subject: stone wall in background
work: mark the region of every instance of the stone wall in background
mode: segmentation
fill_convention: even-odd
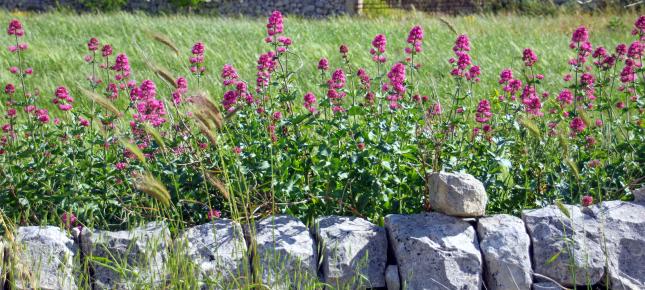
[[[482,183],[470,175],[441,172],[429,180],[438,207],[432,212],[409,215],[394,214],[386,216],[383,228],[361,218],[332,216],[319,218],[309,227],[296,218],[285,216],[271,216],[255,222],[255,230],[228,219],[219,219],[181,231],[173,241],[165,223],[153,223],[128,231],[113,232],[75,228],[69,231],[54,227],[21,227],[16,230],[15,243],[0,248],[0,257],[5,253],[4,265],[0,260],[0,277],[11,272],[12,289],[29,289],[39,285],[53,290],[74,289],[81,279],[77,271],[85,258],[91,269],[80,270],[93,281],[94,289],[136,289],[138,285],[158,285],[172,276],[165,268],[170,252],[187,257],[196,264],[196,278],[216,280],[217,289],[228,289],[233,280],[244,281],[254,271],[270,289],[299,289],[303,281],[319,280],[334,288],[351,289],[386,288],[390,290],[407,289],[545,289],[584,288],[588,285],[596,289],[645,289],[645,189],[634,191],[635,201],[606,201],[586,207],[575,205],[562,205],[524,211],[521,217],[485,214],[487,196]],[[107,260],[124,262],[131,271],[125,276],[104,266]]]
[[[264,0],[210,0],[202,3],[191,10],[198,13],[221,15],[237,15],[266,16],[276,9],[285,14],[294,14],[309,17],[322,17],[346,14],[356,14],[362,0],[274,0],[270,1]],[[0,7],[10,10],[45,11],[60,8],[77,10],[82,11],[108,9],[117,9],[113,6],[107,7],[110,5],[97,3],[97,0],[5,0],[0,2]],[[185,7],[176,7],[171,0],[128,0],[121,4],[117,4],[118,8],[128,11],[142,11],[152,13],[170,13],[187,10]],[[119,0],[107,0],[115,3]]]

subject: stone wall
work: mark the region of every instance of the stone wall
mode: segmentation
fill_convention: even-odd
[[[607,201],[587,207],[563,205],[525,211],[520,218],[508,215],[484,215],[486,195],[481,182],[466,174],[438,173],[430,180],[437,204],[448,201],[455,204],[448,215],[445,205],[437,207],[437,211],[410,215],[388,215],[382,228],[361,218],[332,216],[318,218],[313,226],[308,227],[297,219],[287,216],[272,216],[255,222],[254,230],[227,219],[220,219],[185,230],[172,241],[166,224],[152,223],[130,231],[114,232],[75,228],[71,232],[55,227],[21,227],[16,231],[14,247],[4,247],[5,264],[0,263],[0,277],[14,269],[25,269],[38,272],[30,277],[38,277],[36,283],[49,289],[76,289],[78,278],[72,274],[80,259],[88,259],[94,289],[132,289],[139,285],[159,285],[170,275],[163,270],[169,249],[186,256],[197,265],[198,278],[217,280],[216,289],[227,289],[226,283],[247,279],[246,273],[258,273],[260,279],[272,289],[298,289],[300,284],[308,279],[319,279],[331,286],[346,289],[384,288],[391,289],[561,289],[591,285],[596,289],[645,289],[645,194],[645,190],[636,191],[634,202]],[[126,261],[133,274],[124,276],[105,266],[105,260]],[[14,290],[34,287],[13,272]],[[247,249],[256,249],[252,254]]]
[[[321,17],[344,14],[355,14],[362,0],[276,0],[272,1],[262,0],[210,0],[199,5],[194,11],[198,13],[202,13],[222,15],[240,15],[263,16],[269,15],[273,10],[279,10],[286,14],[295,14],[310,17]],[[78,0],[5,0],[0,2],[0,7],[11,10],[20,10],[43,11],[54,9],[61,7],[69,8],[81,11],[91,9],[97,7],[92,5],[82,4],[90,1],[83,2]],[[143,11],[153,13],[170,13],[178,11],[177,7],[173,6],[169,0],[129,0],[122,8],[127,11]]]

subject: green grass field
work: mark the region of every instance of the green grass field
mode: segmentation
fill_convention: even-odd
[[[184,72],[188,75],[188,57],[191,45],[198,40],[206,44],[206,65],[210,71],[205,78],[205,89],[219,100],[224,92],[219,82],[219,71],[225,63],[233,64],[239,71],[241,77],[254,84],[256,57],[268,48],[263,42],[265,19],[233,18],[222,18],[199,16],[165,16],[155,17],[138,14],[84,15],[54,13],[38,14],[12,14],[0,11],[0,24],[16,17],[22,20],[28,33],[25,39],[31,48],[27,53],[28,64],[34,68],[38,87],[48,99],[57,85],[67,85],[74,91],[74,84],[85,81],[79,77],[89,75],[91,68],[83,62],[88,38],[94,37],[113,45],[115,54],[123,51],[129,56],[135,79],[139,81],[152,76],[146,63],[154,63],[165,67],[174,73]],[[519,68],[522,64],[521,53],[523,48],[531,47],[539,57],[537,72],[546,75],[545,84],[551,91],[558,90],[563,83],[561,77],[568,68],[567,60],[574,55],[567,47],[572,29],[585,24],[590,30],[592,44],[606,46],[612,51],[616,44],[630,40],[630,28],[637,14],[620,15],[566,15],[551,17],[532,17],[509,15],[497,15],[444,17],[457,33],[465,33],[471,38],[473,62],[482,68],[482,81],[477,89],[488,95],[499,89],[496,83],[500,70],[507,67]],[[423,65],[419,76],[426,85],[420,88],[422,93],[429,94],[433,83],[445,85],[452,82],[441,80],[449,76],[450,65],[447,61],[453,54],[451,49],[456,36],[449,26],[436,17],[418,13],[388,18],[356,18],[342,17],[329,20],[316,20],[288,17],[285,21],[285,35],[293,38],[293,51],[299,55],[298,89],[301,95],[310,90],[319,95],[325,94],[316,83],[311,83],[310,76],[315,73],[318,58],[328,57],[332,69],[340,66],[339,44],[345,43],[349,46],[351,62],[356,66],[374,69],[369,54],[370,42],[377,33],[386,34],[389,63],[403,57],[403,49],[409,28],[417,24],[425,29],[424,51],[418,59]],[[167,35],[182,52],[179,56],[149,36],[152,32]],[[0,56],[4,65],[8,65],[10,55],[6,49],[1,49]],[[8,70],[1,70],[0,77],[3,81],[11,79]],[[449,88],[439,86],[439,95],[447,94]]]

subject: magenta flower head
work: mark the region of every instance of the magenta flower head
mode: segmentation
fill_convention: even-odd
[[[276,10],[269,16],[267,26],[267,33],[269,36],[273,36],[279,34],[283,32],[283,16],[281,12]]]
[[[339,52],[341,53],[343,59],[347,59],[348,54],[349,50],[348,46],[345,44],[341,44],[339,48]]]
[[[9,95],[13,95],[15,92],[15,87],[12,83],[8,83],[5,87],[4,92],[5,90],[5,93]]]
[[[327,59],[325,58],[321,58],[318,63],[318,69],[322,71],[327,71],[329,68],[329,63]]]
[[[412,48],[406,48],[406,53],[410,54],[417,53],[421,52],[421,46],[424,35],[423,29],[419,26],[414,26],[409,33],[407,40],[407,43],[412,45]]]
[[[505,69],[501,71],[500,74],[499,84],[504,84],[508,82],[513,79],[513,74],[511,69]]]
[[[536,54],[529,48],[525,48],[523,52],[523,59],[525,66],[531,67],[532,66],[536,63],[538,59]]]
[[[20,37],[24,36],[24,30],[20,21],[16,19],[12,19],[9,24],[7,31],[8,35],[13,35],[17,37]]]
[[[558,101],[563,105],[567,104],[571,104],[573,101],[573,96],[572,92],[568,89],[563,89],[559,94],[557,98]]]
[[[77,217],[72,213],[71,213],[66,212],[61,215],[61,219],[66,228],[70,229],[71,228],[76,225],[77,221]]]
[[[229,64],[225,64],[222,69],[221,76],[223,80],[223,85],[226,86],[231,85],[237,82],[239,77],[237,72],[235,68],[231,65]]]
[[[317,100],[314,94],[310,92],[307,92],[304,96],[304,106],[309,112],[314,113],[315,113],[317,109],[316,109],[315,105]]]
[[[387,39],[386,39],[385,35],[381,34],[377,34],[379,35],[376,35],[372,42],[372,45],[375,50],[374,53],[370,53],[373,54],[382,54],[386,52]]]
[[[453,51],[457,52],[458,51],[470,51],[470,42],[468,36],[465,34],[463,34],[458,36],[453,47]]]
[[[115,79],[118,81],[129,78],[131,70],[130,67],[128,58],[126,54],[122,53],[118,55],[117,56],[115,62],[111,69],[117,72]]]
[[[105,44],[102,48],[101,50],[102,54],[103,57],[107,57],[113,54],[113,49],[111,45],[109,44]]]
[[[221,211],[214,209],[210,209],[207,214],[208,219],[211,220],[215,219],[216,218],[220,218],[221,216]]]
[[[572,131],[572,135],[575,135],[584,131],[586,127],[586,125],[582,119],[583,118],[577,117],[576,117],[571,121],[569,126]]]
[[[591,196],[585,195],[584,197],[583,195],[581,202],[584,207],[587,207],[592,205],[593,203],[593,197]]]
[[[479,102],[476,115],[476,121],[480,123],[485,123],[489,121],[492,114],[490,111],[491,109],[490,103],[488,100],[484,99]]]
[[[99,44],[99,40],[97,38],[93,37],[88,41],[87,46],[89,51],[94,51],[98,50]]]
[[[574,31],[571,40],[572,43],[584,43],[588,41],[589,37],[589,33],[586,27],[581,25]]]

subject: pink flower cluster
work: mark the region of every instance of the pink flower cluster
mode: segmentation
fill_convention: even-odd
[[[303,98],[304,102],[304,106],[309,112],[314,113],[318,110],[317,109],[315,106],[317,100],[314,94],[310,92],[307,92],[304,96]]]
[[[396,63],[387,74],[389,81],[383,85],[383,90],[390,94],[385,98],[389,101],[389,106],[392,111],[400,107],[399,100],[403,99],[406,89],[405,85],[406,75],[406,71],[405,66],[401,63]]]
[[[516,100],[516,94],[522,87],[522,81],[514,78],[513,73],[511,69],[503,69],[500,74],[500,78],[498,82],[503,85],[503,91],[508,93],[511,100]],[[499,97],[500,101],[504,101],[506,96],[500,95]]]
[[[571,134],[574,135],[578,134],[584,131],[586,127],[586,125],[583,120],[583,119],[579,117],[576,117],[572,119],[569,126],[571,130]]]
[[[175,85],[176,89],[174,90],[172,94],[173,104],[176,106],[180,104],[183,100],[183,96],[188,90],[188,85],[187,81],[184,77],[180,77],[175,81]]]
[[[372,56],[373,61],[379,63],[385,63],[387,59],[385,55],[387,41],[385,35],[381,34],[377,34],[379,35],[376,35],[372,42],[372,44],[373,48],[370,49],[370,53]]]
[[[126,80],[129,79],[131,73],[131,69],[127,55],[123,53],[119,54],[118,54],[116,58],[115,63],[111,68],[113,70],[117,73],[114,78],[118,81]]]
[[[271,77],[271,75],[275,69],[277,63],[275,58],[276,54],[272,51],[268,52],[260,55],[257,62],[257,68],[256,91],[259,93],[263,91],[269,84]]]
[[[534,65],[537,61],[538,59],[536,54],[529,48],[525,48],[523,51],[523,59],[525,66],[530,67]]]
[[[424,35],[423,29],[419,26],[414,26],[409,33],[407,40],[407,43],[411,45],[411,47],[406,47],[405,49],[405,53],[411,55],[418,53],[422,51],[422,47],[421,46]]]
[[[464,34],[458,36],[453,47],[453,50],[456,54],[456,58],[450,58],[448,62],[454,65],[454,67],[451,71],[451,75],[452,75],[458,78],[464,78],[471,81],[477,82],[481,79],[479,77],[481,73],[479,66],[472,65],[471,56],[467,53],[470,51],[470,44],[468,36]]]
[[[329,61],[325,58],[321,58],[318,63],[318,64],[317,68],[323,72],[328,70],[329,68]]]
[[[489,100],[484,99],[479,102],[477,110],[475,116],[475,120],[482,125],[481,129],[478,127],[473,128],[473,134],[476,135],[480,133],[480,130],[483,130],[486,133],[490,132],[492,129],[489,123],[490,119],[492,116],[491,110],[491,106]]]
[[[346,83],[346,76],[343,70],[339,68],[334,71],[331,78],[327,83],[328,87],[327,96],[333,103],[335,107],[332,108],[334,112],[341,112],[345,110],[340,104],[342,100],[347,94],[342,90]]]
[[[64,86],[60,86],[56,89],[55,93],[55,97],[52,102],[57,105],[60,110],[63,111],[68,111],[72,109],[73,98],[69,95],[68,91]]]
[[[166,116],[166,112],[164,104],[161,100],[156,99],[156,87],[153,81],[149,80],[144,80],[139,87],[134,87],[131,91],[130,96],[135,105],[137,113],[133,115],[134,120],[138,122],[149,122],[152,126],[157,127],[164,123],[167,120],[162,116]],[[131,123],[134,128],[137,123]]]
[[[23,37],[25,32],[20,21],[16,19],[12,19],[9,24],[7,31],[8,35],[12,35],[16,37]]]
[[[191,66],[190,68],[191,72],[197,76],[201,76],[205,73],[204,59],[205,45],[201,42],[196,42],[193,46],[191,51],[192,55],[189,59]]]

